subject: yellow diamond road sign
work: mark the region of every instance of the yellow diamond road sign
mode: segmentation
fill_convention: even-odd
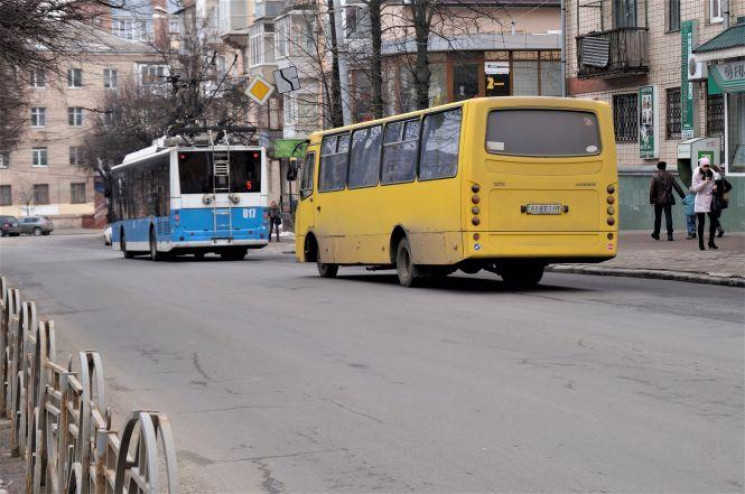
[[[253,77],[245,92],[246,95],[258,103],[263,105],[267,101],[274,91],[274,87],[268,83],[265,79],[258,75]]]

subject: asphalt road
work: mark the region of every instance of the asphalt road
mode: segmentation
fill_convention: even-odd
[[[339,280],[318,279],[314,266],[300,265],[280,249],[251,253],[243,263],[221,261],[153,263],[145,259],[125,260],[91,236],[54,236],[0,240],[0,271],[40,305],[41,313],[54,318],[65,349],[100,349],[104,357],[108,393],[120,418],[127,409],[156,409],[167,413],[175,430],[183,488],[187,492],[333,492],[742,492],[745,487],[744,290],[673,282],[548,273],[537,291],[511,292],[494,275],[459,275],[424,289],[401,289],[392,274],[342,268]]]

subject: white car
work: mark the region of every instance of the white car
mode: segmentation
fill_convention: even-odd
[[[112,243],[112,229],[110,225],[104,229],[103,235],[103,239],[106,246],[113,244]]]

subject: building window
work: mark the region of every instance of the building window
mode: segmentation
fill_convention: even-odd
[[[34,184],[33,187],[33,200],[34,204],[39,205],[44,205],[49,204],[49,184]]]
[[[10,164],[10,153],[7,151],[0,151],[0,169],[5,169],[9,168]]]
[[[613,96],[613,112],[615,132],[615,137],[617,142],[634,142],[638,141],[638,98],[636,93],[629,93],[627,94],[619,94]]]
[[[668,140],[675,140],[680,139],[681,135],[681,92],[680,88],[672,88],[666,90],[666,99],[667,103],[666,116],[666,134]]]
[[[0,206],[8,206],[12,205],[12,190],[10,185],[0,185]]]
[[[284,123],[287,125],[293,125],[297,123],[298,117],[298,107],[297,96],[288,95],[284,97],[284,103],[283,107],[284,119]]]
[[[633,28],[637,27],[637,9],[636,0],[613,0],[614,26],[616,28]]]
[[[250,66],[273,63],[275,60],[275,45],[274,24],[268,23],[259,23],[251,26],[249,33],[250,38],[249,45],[250,52],[249,53],[250,58],[249,62]]]
[[[668,31],[679,31],[680,29],[681,18],[680,17],[680,0],[668,0]]]
[[[104,69],[104,88],[114,89],[118,88],[118,73],[116,69]]]
[[[40,128],[45,127],[46,123],[46,108],[35,107],[31,109],[31,128]]]
[[[718,94],[714,95],[707,95],[706,106],[706,137],[718,137],[723,138],[725,129],[725,117],[724,98],[723,94]]]
[[[169,34],[180,34],[181,29],[180,28],[180,19],[176,18],[174,19],[170,19],[169,22]]]
[[[166,79],[169,73],[167,65],[140,65],[139,70],[139,81],[142,86],[157,87],[159,86],[165,88],[168,81]]]
[[[69,164],[72,166],[81,166],[83,163],[83,149],[79,146],[69,146]]]
[[[86,201],[86,183],[70,183],[71,191],[71,204],[84,204]]]
[[[82,82],[82,69],[68,69],[67,77],[68,81],[68,88],[82,88],[83,83]]]
[[[32,167],[48,167],[48,158],[47,147],[41,148],[32,148]]]
[[[722,0],[709,0],[709,14],[711,23],[721,23],[724,19],[722,9]]]
[[[69,107],[68,110],[68,124],[72,126],[83,126],[83,108],[79,107]]]
[[[143,41],[148,39],[150,31],[150,23],[144,20],[128,19],[114,19],[112,22],[112,34],[119,37],[126,39]]]
[[[30,77],[29,84],[31,87],[38,88],[44,88],[46,85],[45,74],[44,70],[40,69],[32,69],[30,73]]]

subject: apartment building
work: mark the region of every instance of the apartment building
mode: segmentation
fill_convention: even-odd
[[[30,75],[28,88],[27,127],[17,147],[11,150],[0,153],[0,213],[17,216],[44,215],[53,219],[58,227],[81,227],[84,218],[94,214],[94,174],[89,166],[84,166],[82,148],[96,113],[108,92],[115,91],[128,81],[135,81],[140,84],[152,84],[151,73],[159,71],[158,56],[150,46],[136,40],[124,39],[101,30],[87,33],[88,42],[80,55],[61,62],[57,73],[34,72]]]
[[[714,157],[722,164],[734,186],[730,204],[722,219],[726,230],[745,230],[745,61],[745,1],[728,0],[566,0],[567,87],[570,96],[607,101],[613,108],[621,194],[621,229],[651,229],[653,214],[648,203],[649,180],[657,162],[663,159],[684,183],[689,183],[696,160],[702,153]],[[680,231],[686,223],[678,207],[676,223]]]

